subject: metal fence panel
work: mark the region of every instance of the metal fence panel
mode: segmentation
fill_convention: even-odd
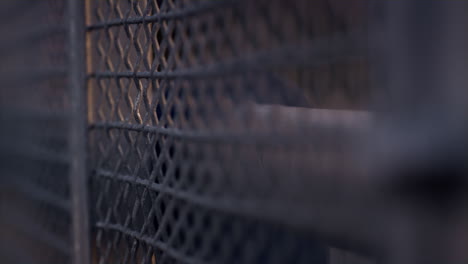
[[[0,202],[0,258],[2,263],[310,263],[322,264],[371,263],[380,258],[391,263],[464,263],[467,230],[466,121],[467,42],[466,25],[468,2],[429,0],[382,1],[356,0],[147,0],[45,1],[21,0],[0,2]]]
[[[90,1],[88,9],[88,66],[90,159],[92,171],[92,217],[93,263],[325,263],[329,261],[328,245],[317,240],[314,224],[314,216],[332,208],[322,195],[326,193],[339,193],[342,185],[333,184],[335,174],[352,172],[352,164],[347,155],[354,146],[353,139],[367,123],[370,97],[367,72],[366,10],[364,0],[349,5],[342,1],[275,0],[259,1],[204,0],[200,1]],[[322,189],[313,184],[315,174],[321,174],[331,189]]]

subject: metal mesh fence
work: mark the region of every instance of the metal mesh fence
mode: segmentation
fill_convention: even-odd
[[[386,263],[468,263],[464,247],[467,238],[466,115],[467,23],[468,2],[431,0],[384,1],[352,0],[147,0],[45,1],[19,0],[0,2],[0,202],[0,258],[2,263],[291,263],[364,264],[382,260]]]
[[[355,136],[367,124],[370,93],[368,86],[366,35],[366,1],[309,1],[305,0],[285,1],[249,1],[211,0],[197,1],[149,0],[145,1],[91,1],[87,9],[90,162],[92,170],[92,243],[94,263],[341,263],[340,257],[329,255],[328,244],[317,241],[317,233],[311,226],[327,225],[323,222],[317,223],[314,217],[334,207],[329,205],[336,202],[327,193],[339,193],[344,184],[334,184],[342,171],[352,173],[353,166],[348,154],[355,147]],[[328,185],[314,185],[316,178],[325,179]]]
[[[66,11],[64,1],[5,1],[0,4],[0,33],[1,37],[0,46],[0,181],[0,258],[2,263],[70,263],[71,246],[70,231],[71,216],[68,173],[71,155],[68,148],[69,106],[70,102],[67,77]]]

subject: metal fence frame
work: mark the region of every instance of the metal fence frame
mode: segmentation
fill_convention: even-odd
[[[154,184],[148,180],[137,180],[127,175],[119,175],[121,181],[179,197],[206,207],[227,211],[233,214],[280,223],[288,228],[312,233],[329,244],[341,248],[383,259],[392,263],[439,263],[443,261],[457,261],[461,253],[452,248],[441,246],[440,240],[451,243],[456,239],[465,240],[446,224],[455,223],[458,219],[444,219],[446,215],[465,217],[467,176],[464,163],[467,143],[466,100],[467,94],[462,87],[468,82],[468,40],[466,28],[468,9],[468,1],[416,0],[373,2],[377,9],[371,9],[369,35],[335,36],[335,45],[320,41],[317,49],[304,53],[287,47],[276,51],[277,58],[269,54],[218,66],[174,73],[166,72],[88,72],[92,65],[90,32],[107,27],[140,23],[157,23],[166,19],[188,16],[200,11],[215,9],[223,4],[236,2],[231,0],[206,2],[202,5],[163,14],[111,20],[90,25],[91,1],[66,0],[66,25],[68,68],[58,72],[67,74],[70,97],[69,131],[67,136],[70,146],[70,188],[71,228],[73,249],[71,255],[72,263],[92,263],[91,220],[92,200],[89,140],[90,131],[119,129],[148,134],[162,134],[189,138],[199,141],[217,141],[229,140],[240,144],[257,143],[262,144],[271,143],[271,139],[281,137],[275,144],[295,144],[304,147],[315,144],[323,148],[340,146],[345,158],[356,162],[345,168],[333,170],[341,186],[336,189],[336,183],[320,177],[305,180],[306,184],[285,180],[281,182],[297,188],[315,185],[318,192],[308,192],[303,188],[298,192],[304,203],[299,205],[283,202],[279,196],[274,204],[259,200],[221,200],[216,202],[178,190],[165,190],[167,186]],[[347,54],[350,50],[356,53],[370,51],[373,85],[387,91],[375,96],[374,113],[356,111],[288,110],[279,115],[273,107],[258,107],[254,113],[261,117],[258,122],[277,117],[280,128],[272,133],[264,128],[253,127],[258,134],[188,133],[172,128],[107,122],[90,123],[90,111],[94,111],[89,92],[94,88],[89,83],[90,78],[120,78],[175,79],[181,77],[213,76],[242,71],[240,64],[255,73],[263,67],[282,64],[289,58],[302,65],[315,64],[304,59],[316,55]],[[171,251],[166,246],[155,243],[148,236],[117,226],[111,226],[116,230],[165,251]],[[394,200],[395,194],[409,204],[420,203],[425,206],[422,213],[407,212]],[[281,163],[266,163],[270,171],[286,172]],[[170,252],[183,262],[198,263],[175,252]],[[49,76],[54,72],[40,72],[27,81]],[[4,82],[15,83],[17,76],[6,76]],[[327,198],[328,204],[307,203]],[[307,134],[311,141],[305,144],[300,137]],[[106,178],[116,177],[115,173],[103,173]],[[433,188],[434,182],[449,189]],[[62,207],[68,207],[67,202],[55,201]],[[307,168],[306,160],[301,162],[301,169]],[[313,213],[317,208],[323,213],[319,215]],[[443,195],[433,200],[434,193]],[[111,224],[105,223],[101,227],[109,228]],[[295,126],[300,129],[294,131],[288,129]],[[394,207],[382,207],[391,202]],[[444,127],[433,128],[434,123]],[[383,238],[381,233],[388,234],[388,238]],[[326,115],[327,123],[320,118]],[[11,43],[3,48],[14,47]],[[467,228],[461,224],[456,228]],[[51,200],[49,196],[40,198]]]
[[[447,83],[451,80],[455,80],[460,84],[460,71],[446,70],[453,67],[454,61],[458,61],[458,68],[463,69],[468,60],[459,60],[465,56],[452,57],[448,64],[442,64],[434,68],[421,70],[421,65],[418,57],[407,57],[408,52],[416,54],[419,48],[427,42],[427,38],[414,32],[422,32],[429,27],[437,28],[429,38],[440,36],[442,32],[447,31],[452,32],[445,42],[450,48],[454,40],[461,44],[466,43],[463,32],[464,26],[454,28],[454,25],[463,25],[466,5],[435,4],[434,8],[428,8],[417,11],[413,8],[420,8],[420,2],[416,0],[403,2],[394,1],[385,8],[390,12],[387,17],[394,20],[382,21],[381,17],[374,17],[373,23],[380,25],[386,25],[389,30],[382,35],[371,35],[369,44],[372,50],[381,50],[382,44],[396,41],[402,45],[397,48],[393,46],[387,47],[386,51],[393,50],[392,55],[383,58],[379,55],[380,60],[374,61],[377,71],[390,73],[394,74],[394,77],[386,77],[382,83],[388,82],[389,78],[400,82],[387,84],[391,90],[396,92],[393,103],[400,102],[399,105],[409,107],[404,110],[421,108],[428,109],[425,104],[430,104],[430,97],[419,105],[415,105],[411,102],[400,100],[408,97],[407,85],[414,85],[414,80],[404,79],[408,73],[401,72],[401,65],[410,65],[410,72],[420,80],[430,72],[434,80],[424,82],[415,86],[420,87],[431,82],[435,84]],[[73,192],[74,219],[81,221],[74,221],[75,247],[75,263],[86,263],[90,258],[89,251],[87,217],[87,180],[86,157],[86,151],[83,147],[85,144],[86,132],[84,124],[86,119],[86,110],[83,105],[85,101],[85,80],[84,41],[85,29],[82,2],[70,0],[70,34],[71,52],[72,90],[74,97],[78,99],[74,107],[76,115],[74,121],[76,130],[72,132],[71,138],[77,151],[72,180]],[[433,47],[425,53],[434,55],[428,61],[437,60],[440,53],[460,55],[465,54],[467,49],[463,45],[457,45],[454,50],[441,49],[442,45]],[[460,119],[463,115],[456,114],[447,104],[456,101],[455,97],[460,96],[460,91],[454,86],[455,92],[449,96],[443,108],[450,111],[442,115],[442,119],[455,114]],[[445,95],[446,91],[440,90],[439,86],[434,86],[434,97]],[[434,15],[428,24],[421,23],[421,18],[429,14]],[[409,151],[416,151],[416,157],[427,147],[422,146],[423,150],[416,146]],[[405,31],[401,29],[409,24],[415,24],[414,30]],[[412,44],[411,49],[406,51],[404,43],[409,40]],[[415,96],[421,94],[424,90],[414,89]],[[344,246],[353,248],[354,241]],[[393,143],[396,139],[385,139]],[[401,247],[397,245],[397,251],[402,251]],[[402,263],[402,258],[395,261]],[[395,154],[397,158],[403,153]],[[396,140],[408,141],[401,138]],[[405,13],[404,19],[400,15]],[[114,23],[123,23],[121,20]],[[447,75],[440,74],[445,71]],[[442,137],[446,137],[445,133]]]
[[[68,0],[69,26],[68,30],[69,34],[70,60],[70,85],[72,97],[72,111],[70,137],[71,150],[74,155],[71,164],[71,171],[70,175],[72,210],[73,222],[72,227],[74,240],[73,255],[73,263],[81,263],[85,264],[90,262],[89,227],[88,188],[89,181],[88,177],[89,173],[87,163],[87,137],[87,100],[86,75],[86,61],[85,40],[86,36],[85,27],[85,1]]]

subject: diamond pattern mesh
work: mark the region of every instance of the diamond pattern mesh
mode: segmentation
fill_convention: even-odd
[[[354,0],[99,0],[92,1],[18,0],[0,2],[0,239],[1,263],[309,263],[324,264],[375,263],[356,254],[362,252],[400,262],[456,262],[462,255],[464,210],[458,201],[446,211],[432,206],[463,189],[463,146],[463,129],[462,92],[456,82],[463,82],[463,22],[467,5],[453,1],[378,1]],[[442,192],[430,188],[443,175],[448,175],[448,186],[442,180]],[[447,129],[431,131],[434,123],[446,124]],[[443,63],[420,64],[420,58]],[[369,82],[370,71],[374,78],[371,92]],[[425,174],[436,167],[434,175]]]
[[[2,22],[0,26],[0,77],[1,83],[0,94],[0,258],[2,263],[70,263],[71,244],[70,229],[71,213],[69,191],[69,172],[70,154],[68,150],[68,128],[69,98],[67,78],[67,68],[66,21],[64,1],[5,1],[0,4],[0,18]]]
[[[345,263],[329,257],[328,245],[318,241],[310,227],[315,215],[327,210],[327,202],[311,205],[314,195],[339,191],[340,185],[328,190],[318,188],[312,183],[315,173],[332,182],[337,169],[346,170],[349,161],[336,162],[346,150],[346,134],[337,134],[337,128],[352,127],[348,120],[360,121],[369,103],[367,72],[365,2],[295,0],[291,1],[273,0],[248,1],[212,0],[185,0],[112,1],[89,1],[88,12],[88,70],[90,159],[92,170],[92,233],[93,263]]]

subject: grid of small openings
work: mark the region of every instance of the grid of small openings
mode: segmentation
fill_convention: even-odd
[[[89,129],[92,194],[91,211],[93,263],[330,263],[328,245],[317,240],[309,225],[311,217],[326,207],[311,203],[314,194],[322,191],[309,182],[314,174],[333,174],[334,165],[327,163],[327,158],[345,151],[330,129],[320,130],[331,123],[334,128],[345,124],[334,117],[337,109],[341,111],[368,109],[369,97],[367,71],[365,1],[310,0],[143,0],[109,1],[89,1],[87,9]]]
[[[68,173],[69,175],[68,129],[69,97],[67,79],[66,10],[64,1],[52,0],[46,1],[20,0],[16,1],[1,1],[0,6],[0,39],[0,121],[2,129],[0,131],[0,258],[2,263],[69,263],[71,250],[70,227],[71,217]]]

